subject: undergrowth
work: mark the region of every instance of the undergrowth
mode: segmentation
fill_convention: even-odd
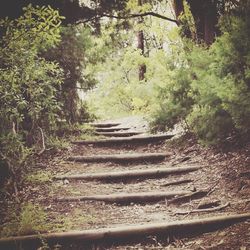
[[[81,226],[85,224],[90,224],[95,222],[96,218],[89,214],[83,214],[81,209],[76,208],[71,211],[73,216],[67,217],[47,211],[41,205],[37,204],[26,203],[19,206],[18,205],[10,207],[6,212],[5,220],[0,226],[0,237],[5,237],[23,235],[37,234],[42,233],[54,231],[71,230],[77,225]]]
[[[250,129],[250,98],[249,82],[250,77],[249,68],[250,63],[249,58],[249,32],[250,23],[246,13],[250,8],[249,2],[244,5],[244,8],[237,10],[241,15],[235,15],[224,16],[220,21],[219,27],[222,33],[209,48],[202,44],[198,45],[189,40],[185,39],[177,41],[175,45],[172,45],[163,70],[165,77],[157,88],[157,94],[155,100],[155,106],[151,110],[152,118],[151,127],[155,129],[165,130],[171,128],[177,123],[184,120],[187,124],[187,128],[194,133],[202,144],[209,145],[217,145],[235,138],[249,138]],[[156,67],[155,71],[157,76],[158,72]],[[178,42],[179,46],[175,46]]]
[[[39,171],[29,174],[26,175],[24,179],[25,181],[26,182],[32,184],[37,184],[37,185],[41,184],[45,184],[51,182],[52,182],[52,176],[51,171],[50,173],[47,169],[46,171],[44,170],[39,170]]]
[[[43,208],[42,208],[37,204],[25,203],[27,204],[22,204],[20,208],[14,207],[8,209],[7,214],[5,218],[6,222],[3,223],[0,228],[1,230],[0,234],[2,238],[3,237],[11,236],[16,235],[25,235],[30,234],[47,232],[53,228],[53,224],[49,223],[47,219],[47,215]]]

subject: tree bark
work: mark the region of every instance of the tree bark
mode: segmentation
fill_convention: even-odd
[[[216,5],[216,1],[214,2],[208,1],[207,4],[205,13],[204,18],[204,40],[207,45],[211,45],[214,41],[216,34],[216,26],[218,22],[217,12]]]
[[[142,56],[144,56],[144,35],[143,30],[139,30],[137,36],[137,40],[138,42],[137,47],[140,51]],[[145,64],[141,64],[139,67],[139,81],[143,81],[145,78],[146,69],[146,65]],[[143,23],[143,17],[139,17],[138,25],[139,23],[139,25]],[[142,6],[143,3],[142,0],[138,0],[138,6]]]
[[[174,0],[173,2],[173,6],[175,13],[176,19],[179,20],[179,18],[182,12],[184,11],[183,0]]]
[[[217,32],[216,26],[218,22],[217,5],[217,1],[207,0],[208,1],[194,0],[187,0],[188,4],[190,5],[190,9],[192,14],[194,18],[197,34],[197,42],[204,42],[208,45],[212,44],[215,38],[215,36]],[[178,21],[182,12],[184,11],[183,0],[174,0],[173,3],[173,7],[175,12],[176,18]],[[191,39],[190,32],[186,32],[185,35]]]

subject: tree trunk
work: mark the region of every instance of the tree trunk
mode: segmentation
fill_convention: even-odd
[[[173,6],[175,13],[176,19],[179,20],[179,18],[182,12],[184,11],[183,0],[174,0],[173,2]]]
[[[216,1],[208,0],[209,1],[191,0],[187,0],[188,4],[190,5],[190,9],[194,18],[197,34],[197,41],[198,43],[204,41],[207,45],[211,45],[213,43],[216,33],[217,33],[216,26],[218,22],[217,12]],[[176,18],[178,21],[180,14],[184,11],[183,0],[174,0],[173,3],[173,7],[175,12]],[[191,39],[190,32],[185,32],[185,35]]]
[[[205,12],[204,19],[204,40],[207,45],[211,45],[213,42],[215,38],[216,32],[216,26],[218,22],[217,11],[216,6],[216,2],[214,2],[208,1],[207,5],[205,9],[208,10]]]
[[[194,17],[195,22],[197,31],[198,39],[199,42],[204,41],[207,45],[211,45],[213,42],[217,31],[216,30],[216,26],[218,22],[217,12],[216,1],[209,0],[204,2],[199,0],[187,0],[190,5],[191,11]]]
[[[198,43],[204,40],[204,14],[205,16],[204,9],[204,2],[199,0],[188,0],[188,4],[190,5],[190,9],[194,19],[197,36],[197,41]]]
[[[144,55],[144,34],[142,30],[140,30],[139,32],[138,30],[137,39],[137,43],[138,41],[137,48],[141,51],[141,55]],[[141,81],[145,79],[146,67],[146,66],[147,65],[143,64],[139,66],[139,80]],[[143,19],[144,18],[140,17],[138,23],[139,24],[143,23]],[[138,0],[138,6],[142,6],[142,0]]]

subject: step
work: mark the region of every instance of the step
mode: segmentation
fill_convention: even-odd
[[[103,146],[113,144],[123,144],[142,143],[151,143],[160,142],[169,139],[171,139],[174,135],[165,134],[163,135],[155,135],[141,136],[137,136],[122,138],[111,138],[107,139],[91,140],[72,141],[73,144],[84,145],[92,144],[93,145],[101,145]]]
[[[179,191],[161,192],[157,191],[159,192],[151,192],[129,193],[120,193],[116,194],[100,195],[86,196],[82,196],[64,197],[56,198],[56,201],[60,202],[87,201],[101,201],[109,203],[128,203],[135,202],[133,203],[148,202],[157,201],[185,195],[190,195],[194,192],[188,191]]]
[[[109,242],[118,244],[120,241],[133,242],[136,240],[145,239],[149,236],[164,235],[165,240],[166,239],[171,236],[176,235],[180,238],[186,237],[195,234],[201,234],[215,231],[219,229],[227,227],[237,223],[244,222],[250,219],[250,213],[244,213],[240,214],[231,214],[233,215],[224,214],[217,216],[212,216],[203,218],[180,220],[168,222],[139,224],[129,225],[117,225],[112,227],[84,230],[73,231],[54,233],[43,233],[34,235],[18,236],[0,239],[0,249],[17,249],[19,244],[36,246],[41,246],[41,238],[50,244],[62,243],[77,243],[81,244],[92,243],[98,243],[100,244]]]
[[[98,132],[112,132],[119,131],[128,130],[131,128],[127,127],[113,127],[115,128],[111,127],[113,128],[96,128],[95,131]]]
[[[131,131],[131,132],[129,131],[125,131],[127,132],[97,132],[94,134],[108,137],[128,137],[138,135],[143,134],[143,132],[135,132]]]
[[[107,128],[114,127],[122,124],[118,123],[89,123],[89,125],[90,125],[97,128]]]
[[[66,179],[71,180],[109,180],[132,178],[147,178],[151,177],[157,178],[161,177],[163,178],[169,175],[184,173],[185,173],[198,170],[202,167],[193,166],[189,167],[182,167],[156,168],[143,170],[137,170],[110,172],[105,172],[89,174],[85,174],[62,176],[58,176],[54,178],[57,180],[62,180]]]
[[[105,155],[101,155],[81,156],[74,156],[68,157],[69,162],[70,161],[81,162],[87,163],[88,162],[96,162],[103,163],[107,162],[124,163],[143,162],[151,162],[162,161],[167,157],[169,157],[173,154],[167,153],[134,153],[132,154],[121,154]]]

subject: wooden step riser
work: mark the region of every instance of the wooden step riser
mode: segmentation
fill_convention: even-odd
[[[61,202],[71,202],[90,201],[102,201],[106,203],[111,203],[128,204],[132,202],[135,203],[153,202],[172,198],[177,196],[190,195],[193,193],[189,191],[174,191],[172,192],[150,192],[126,194],[122,194],[102,195],[89,196],[67,197],[63,197],[55,199],[56,201]]]
[[[124,131],[131,129],[127,127],[118,127],[116,128],[95,128],[95,131],[100,133],[105,132],[111,132],[122,131],[126,130]]]
[[[169,168],[163,169],[165,168],[153,169],[144,170],[126,171],[120,172],[102,173],[81,175],[81,174],[78,175],[60,176],[55,177],[56,180],[62,180],[66,179],[71,180],[89,180],[89,181],[93,180],[106,181],[123,180],[137,178],[135,179],[141,178],[139,179],[152,178],[164,178],[170,175],[184,174],[190,172],[199,170],[201,168],[196,166],[194,167],[187,167]]]
[[[122,132],[124,133],[120,132],[96,132],[95,135],[98,135],[108,137],[128,137],[142,134],[143,133],[137,132]]]
[[[151,153],[146,154],[134,154],[128,155],[124,154],[118,155],[106,155],[86,156],[72,156],[67,159],[70,161],[86,163],[105,163],[109,162],[118,163],[144,163],[157,162],[164,161],[167,157],[171,156],[171,154],[163,153]]]
[[[41,238],[50,244],[55,244],[59,243],[64,244],[73,243],[77,242],[83,244],[97,243],[104,244],[108,242],[110,243],[118,243],[122,240],[128,242],[134,241],[135,239],[140,240],[144,236],[144,240],[148,236],[164,235],[165,239],[174,235],[178,235],[179,237],[185,237],[194,234],[200,234],[213,231],[233,225],[233,224],[243,222],[250,219],[250,213],[245,214],[229,215],[224,215],[200,219],[184,220],[170,222],[154,223],[150,223],[142,225],[123,226],[119,225],[114,228],[105,228],[88,230],[57,233],[53,233],[33,235],[21,236],[0,239],[0,249],[19,249],[20,244],[22,244],[23,248],[28,249],[32,246],[36,249],[34,246],[42,246]]]
[[[106,195],[84,196],[63,197],[55,199],[57,201],[66,202],[70,202],[93,201],[101,201],[107,203],[114,203],[126,205],[132,203],[143,203],[156,202],[164,200],[168,200],[169,204],[174,203],[184,203],[189,202],[192,200],[200,199],[207,195],[209,191],[205,190],[200,190],[195,192],[187,191],[183,191],[161,192],[154,192],[132,193],[125,193]]]
[[[145,159],[112,159],[79,159],[70,157],[69,159],[68,157],[68,161],[71,161],[81,163],[107,163],[124,164],[137,164],[141,163],[142,164],[155,163],[159,163],[165,160],[165,157],[158,158],[160,157],[155,158]]]
[[[115,127],[121,124],[119,123],[92,123],[88,124],[96,128],[108,128]]]
[[[104,146],[121,145],[125,145],[146,144],[151,143],[149,144],[155,143],[159,143],[172,138],[174,136],[172,135],[165,135],[163,136],[158,136],[136,137],[137,136],[126,138],[114,138],[89,141],[88,140],[78,141],[74,141],[71,143],[75,144],[80,145],[88,145],[90,144],[96,146]]]

